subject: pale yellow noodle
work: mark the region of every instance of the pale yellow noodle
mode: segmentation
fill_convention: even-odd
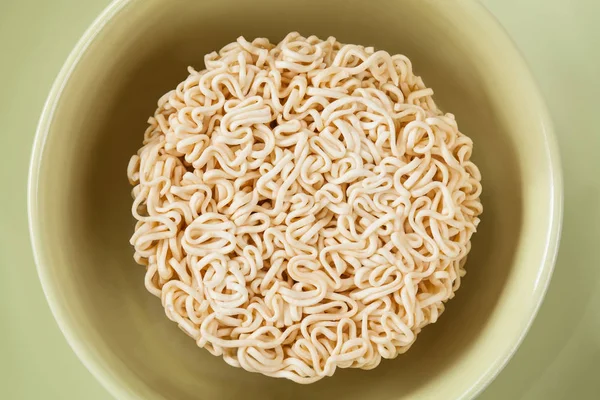
[[[409,349],[423,327],[436,321],[460,285],[464,263],[482,211],[480,173],[470,160],[473,142],[459,131],[453,114],[442,114],[432,99],[433,93],[413,71],[409,58],[367,48],[292,33],[276,45],[261,37],[250,42],[242,38],[205,57],[206,70],[189,69],[189,77],[161,99],[144,135],[143,147],[132,157],[127,169],[134,199],[132,213],[138,222],[131,240],[137,262],[146,266],[145,286],[162,301],[167,317],[175,322],[202,347],[234,367],[307,384],[333,374],[337,368],[375,368],[383,358],[393,358]]]

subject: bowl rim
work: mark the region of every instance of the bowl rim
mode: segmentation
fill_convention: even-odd
[[[107,24],[133,0],[112,0],[110,4],[100,13],[86,30],[68,56],[54,82],[46,100],[36,130],[30,159],[27,190],[28,225],[31,245],[37,272],[49,307],[61,331],[71,348],[83,364],[110,394],[118,399],[139,399],[138,395],[129,390],[127,382],[114,375],[92,355],[85,344],[76,337],[69,317],[60,302],[56,300],[58,288],[52,283],[49,271],[44,266],[45,255],[39,234],[38,201],[38,186],[42,155],[56,109],[60,101],[63,91],[73,72],[90,45]],[[556,137],[548,110],[534,77],[521,52],[514,41],[495,16],[481,2],[473,0],[465,4],[492,22],[488,27],[490,35],[494,35],[515,52],[515,59],[527,80],[531,82],[530,95],[535,101],[539,112],[541,129],[544,139],[546,158],[550,174],[549,227],[544,239],[545,245],[543,256],[540,262],[533,292],[536,296],[530,308],[526,314],[527,320],[507,351],[492,362],[478,380],[468,386],[458,399],[474,399],[496,378],[513,356],[527,334],[545,297],[554,269],[558,253],[563,219],[563,181],[561,165]]]

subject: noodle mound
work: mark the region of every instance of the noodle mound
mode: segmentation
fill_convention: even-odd
[[[467,254],[482,211],[480,173],[470,160],[473,142],[458,131],[454,115],[441,113],[432,99],[433,93],[413,71],[408,58],[360,46],[291,33],[276,46],[263,38],[249,42],[242,38],[205,57],[206,69],[199,72],[189,68],[190,77],[163,96],[144,136],[143,147],[131,159],[127,172],[133,188],[133,214],[138,221],[131,239],[137,262],[146,266],[145,287],[161,300],[168,318],[176,322],[198,345],[236,367],[307,384],[333,374],[338,367],[369,369],[408,350],[423,327],[436,321],[460,285]]]

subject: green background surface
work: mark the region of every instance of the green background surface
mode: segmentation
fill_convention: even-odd
[[[593,0],[482,0],[508,30],[530,65],[545,97],[555,124],[563,164],[565,185],[565,207],[563,237],[555,273],[545,301],[526,339],[506,368],[482,395],[480,399],[600,399],[600,254],[598,250],[600,234],[600,133],[598,128],[600,96],[600,2]],[[31,253],[27,229],[26,184],[30,151],[36,124],[52,82],[69,52],[89,24],[107,4],[109,0],[23,0],[16,2],[3,0],[0,6],[0,145],[3,151],[0,161],[0,263],[3,272],[0,281],[0,399],[110,399],[109,395],[80,363],[65,341],[51,315],[40,286]],[[504,62],[500,53],[497,62]]]

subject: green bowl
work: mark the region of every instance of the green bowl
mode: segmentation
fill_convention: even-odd
[[[496,376],[523,338],[544,296],[553,269],[560,229],[562,202],[560,167],[550,121],[533,79],[515,47],[493,17],[476,1],[393,0],[372,2],[355,0],[335,1],[226,0],[204,1],[115,1],[93,24],[70,55],[49,96],[35,139],[29,182],[29,211],[31,235],[40,278],[53,313],[73,349],[98,379],[119,399],[331,399],[334,395],[347,399],[450,399],[474,397]],[[265,36],[277,41],[292,30],[324,37],[334,35],[342,42],[369,45],[411,57],[416,71],[436,92],[435,99],[444,111],[455,113],[461,130],[475,141],[474,158],[482,173],[484,214],[467,265],[468,275],[439,322],[424,329],[411,351],[370,371],[340,369],[334,376],[311,385],[299,385],[233,368],[201,349],[165,317],[160,301],[144,289],[144,268],[135,264],[128,240],[133,230],[130,189],[126,176],[127,160],[140,147],[148,116],[152,115],[158,98],[186,77],[188,64],[202,69],[203,55],[243,35],[249,38]]]

